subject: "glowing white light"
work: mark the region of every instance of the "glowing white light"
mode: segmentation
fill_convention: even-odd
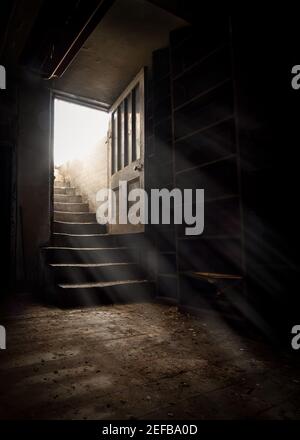
[[[58,166],[75,159],[81,159],[91,151],[99,141],[106,136],[108,127],[108,113],[95,109],[57,99],[55,99],[54,104],[54,165]]]

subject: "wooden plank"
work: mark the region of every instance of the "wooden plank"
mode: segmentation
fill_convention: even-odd
[[[235,274],[214,273],[202,272],[198,272],[186,271],[188,272],[184,272],[184,274],[191,276],[195,278],[210,280],[242,280],[243,278],[242,276]]]

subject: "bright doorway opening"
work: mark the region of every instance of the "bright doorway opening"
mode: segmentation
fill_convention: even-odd
[[[108,168],[107,147],[107,138],[109,115],[107,112],[94,108],[61,99],[55,98],[54,103],[54,159],[55,185],[66,186],[76,188],[76,194],[80,194],[91,210],[95,212],[96,206],[96,195],[99,190],[107,187],[107,172]]]
[[[100,110],[59,99],[54,99],[54,163],[55,167],[61,166],[70,161],[83,159],[90,154],[97,143],[107,135],[108,123],[108,113]]]

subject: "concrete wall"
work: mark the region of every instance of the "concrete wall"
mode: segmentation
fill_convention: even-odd
[[[1,243],[2,265],[2,288],[0,301],[3,296],[5,288],[15,285],[15,252],[16,248],[15,244],[16,230],[16,159],[17,133],[17,119],[18,99],[17,88],[14,80],[10,77],[6,90],[1,90],[0,109],[0,202],[1,210],[0,225],[2,233]]]
[[[60,169],[61,173],[71,182],[71,186],[77,187],[77,194],[82,194],[84,201],[89,203],[90,209],[91,211],[95,212],[96,208],[96,194],[100,189],[108,186],[107,163],[107,147],[106,138],[102,138],[87,156],[79,160],[74,160],[63,165]]]
[[[19,217],[18,221],[17,262],[17,281],[23,284],[36,285],[39,275],[38,266],[39,268],[40,247],[50,239],[50,204],[51,184],[50,179],[52,155],[50,144],[50,114],[51,92],[40,82],[32,82],[26,81],[19,84],[19,130],[17,150],[17,178]]]

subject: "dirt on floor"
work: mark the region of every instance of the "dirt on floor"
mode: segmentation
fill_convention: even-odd
[[[176,307],[158,304],[132,304],[68,310],[46,307],[26,300],[9,307],[0,317],[0,324],[6,326],[7,338],[7,350],[0,350],[0,419],[7,419],[234,419],[246,418],[269,419],[291,419],[300,418],[300,371],[293,367],[287,355],[275,355],[270,347],[256,340],[240,336],[218,317],[199,318],[179,313]]]

